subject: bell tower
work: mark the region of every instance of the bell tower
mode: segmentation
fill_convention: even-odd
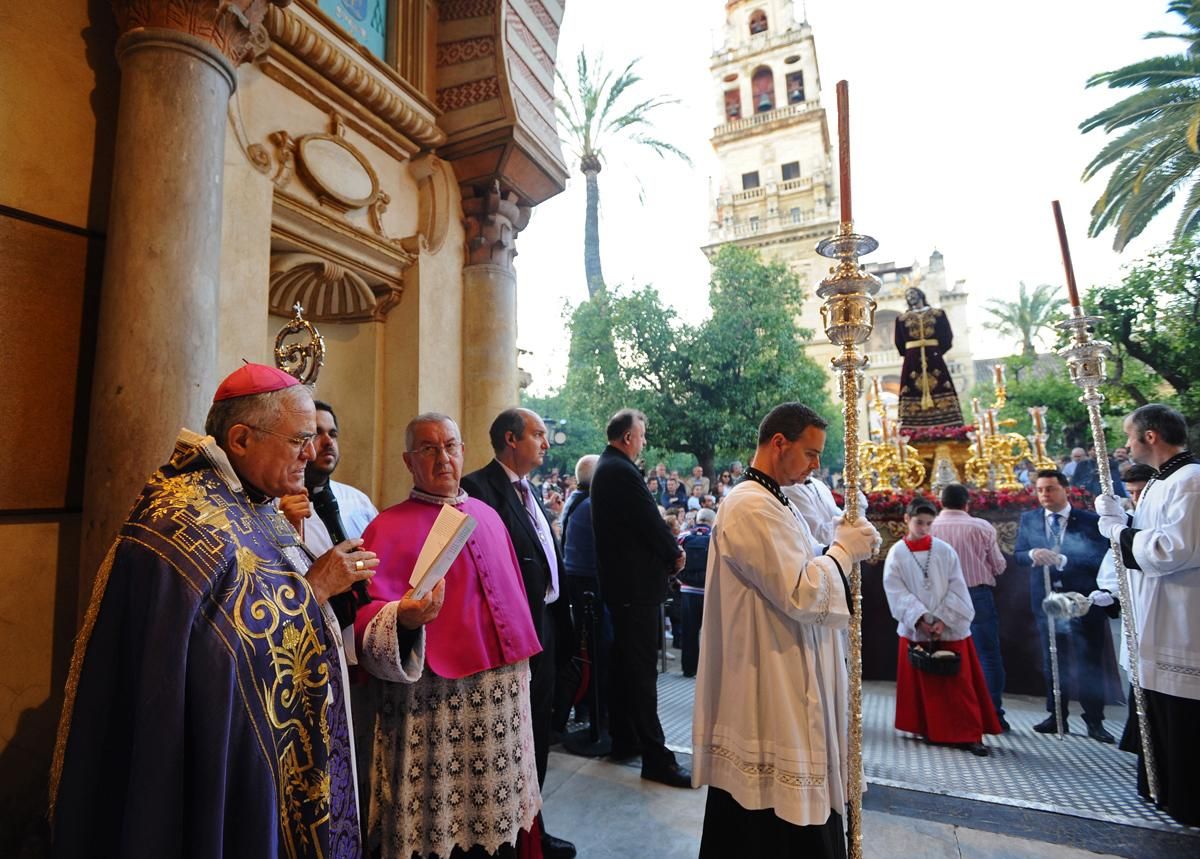
[[[830,134],[825,110],[821,107],[821,86],[813,30],[806,21],[796,21],[792,0],[727,0],[724,45],[713,55],[711,64],[716,122],[711,141],[720,163],[719,190],[713,202],[709,244],[703,249],[710,255],[727,242],[758,248],[767,260],[785,260],[798,272],[808,295],[802,322],[811,328],[818,319],[812,293],[827,263],[814,252],[816,242],[837,232],[836,190]]]

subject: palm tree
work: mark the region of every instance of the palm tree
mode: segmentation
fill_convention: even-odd
[[[1066,301],[1057,295],[1059,288],[1045,284],[1037,285],[1031,294],[1027,292],[1024,282],[1019,285],[1018,301],[1007,301],[1000,299],[989,299],[985,309],[994,317],[994,321],[985,322],[983,326],[1005,335],[1018,336],[1022,339],[1022,356],[1031,359],[1036,359],[1036,341],[1041,331],[1051,327],[1059,314],[1059,309]]]
[[[585,271],[589,296],[594,296],[605,288],[601,265],[598,220],[599,198],[598,175],[606,161],[604,145],[621,133],[635,144],[647,147],[663,158],[672,154],[691,164],[690,158],[676,146],[653,136],[650,115],[660,107],[677,103],[677,99],[656,96],[625,106],[629,99],[621,99],[642,79],[633,71],[638,60],[631,61],[619,75],[604,69],[600,56],[590,60],[582,48],[577,59],[577,85],[572,89],[560,72],[556,72],[564,98],[556,100],[556,109],[566,131],[564,144],[577,160],[586,181],[586,204],[584,250]]]
[[[1110,140],[1087,166],[1082,178],[1090,179],[1109,166],[1115,165],[1103,193],[1093,206],[1089,235],[1095,237],[1110,226],[1115,227],[1114,250],[1121,251],[1181,191],[1186,191],[1185,203],[1175,227],[1176,240],[1200,228],[1200,184],[1196,171],[1200,164],[1200,0],[1171,0],[1167,10],[1184,18],[1184,33],[1151,32],[1145,37],[1180,39],[1188,45],[1183,53],[1153,58],[1093,76],[1086,84],[1090,87],[1105,84],[1112,89],[1140,87],[1139,91],[1085,120],[1079,127],[1085,133],[1098,128],[1121,134]]]

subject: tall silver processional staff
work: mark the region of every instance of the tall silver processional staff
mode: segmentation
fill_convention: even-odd
[[[1094,337],[1088,328],[1103,318],[1084,316],[1079,297],[1066,232],[1059,202],[1053,200],[1052,205],[1061,249],[1071,307],[1071,317],[1057,326],[1071,334],[1071,342],[1059,352],[1066,361],[1071,379],[1083,392],[1080,400],[1087,408],[1096,454],[1096,468],[1104,495],[1114,496],[1105,431],[1099,407],[1105,398],[1097,387],[1106,381],[1105,357],[1111,353],[1110,344]],[[1131,682],[1149,790],[1152,800],[1158,801],[1158,784],[1145,707],[1145,697],[1140,682],[1136,619],[1132,601],[1128,574],[1118,540],[1112,539],[1111,546],[1118,580]]]
[[[816,292],[824,300],[821,310],[824,328],[831,342],[842,349],[830,362],[839,374],[843,403],[845,458],[845,516],[847,523],[859,520],[861,513],[858,508],[859,473],[858,460],[858,375],[868,360],[856,347],[868,341],[873,328],[876,303],[872,297],[880,288],[882,282],[859,264],[858,257],[877,249],[878,243],[873,237],[854,234],[851,209],[848,85],[843,79],[837,86],[841,215],[838,235],[818,243],[817,253],[838,261]],[[847,837],[850,859],[862,859],[862,789],[863,779],[861,567],[856,561],[850,571],[851,611],[849,634],[849,694],[848,803]]]

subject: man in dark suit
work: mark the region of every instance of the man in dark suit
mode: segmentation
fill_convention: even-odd
[[[613,760],[642,756],[642,778],[677,787],[691,787],[690,773],[679,766],[672,752],[667,749],[657,711],[657,678],[656,657],[659,640],[659,608],[667,595],[669,574],[681,568],[685,559],[669,527],[664,523],[635,463],[645,444],[645,415],[629,408],[615,414],[607,426],[608,445],[601,454],[592,479],[591,498],[598,577],[602,596],[611,614],[614,638],[610,657],[609,688],[609,718]]]
[[[1067,477],[1055,469],[1038,470],[1035,485],[1040,508],[1023,514],[1020,521],[1014,554],[1017,564],[1031,567],[1031,605],[1042,642],[1049,717],[1033,728],[1040,733],[1056,733],[1049,643],[1049,625],[1041,604],[1045,596],[1044,571],[1049,567],[1052,590],[1088,595],[1097,589],[1096,575],[1108,545],[1097,529],[1098,516],[1092,512],[1073,509],[1067,500]],[[1084,617],[1056,621],[1056,639],[1062,695],[1062,723],[1064,732],[1068,732],[1067,719],[1069,698],[1074,697],[1081,703],[1089,737],[1104,743],[1114,743],[1114,738],[1103,726],[1104,685],[1103,654],[1104,636],[1109,634],[1106,613],[1098,606],[1093,606]]]
[[[483,501],[498,512],[507,529],[517,555],[531,614],[544,651],[531,659],[530,693],[535,754],[539,785],[544,784],[549,752],[556,669],[555,641],[572,642],[570,614],[565,600],[560,600],[562,556],[537,488],[528,484],[527,475],[541,464],[549,445],[545,424],[535,412],[515,407],[498,414],[489,431],[495,458],[486,466],[463,477],[460,483],[469,495]],[[542,821],[542,849],[547,859],[567,859],[576,855],[574,844],[550,835]]]
[[[1085,459],[1078,463],[1070,479],[1071,486],[1084,488],[1095,496],[1099,496],[1102,490],[1097,462],[1093,459]],[[1115,495],[1121,497],[1129,497],[1121,478],[1116,458],[1109,456],[1109,467]]]

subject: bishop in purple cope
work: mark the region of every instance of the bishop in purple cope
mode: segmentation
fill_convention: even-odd
[[[327,600],[373,574],[378,559],[352,539],[314,559],[272,501],[278,496],[303,490],[305,464],[314,457],[315,412],[310,391],[281,370],[247,364],[221,383],[206,422],[207,437],[182,429],[169,461],[149,478],[100,569],[74,653],[51,777],[51,805],[54,857],[98,856],[279,857],[357,857],[362,854],[341,637]]]

